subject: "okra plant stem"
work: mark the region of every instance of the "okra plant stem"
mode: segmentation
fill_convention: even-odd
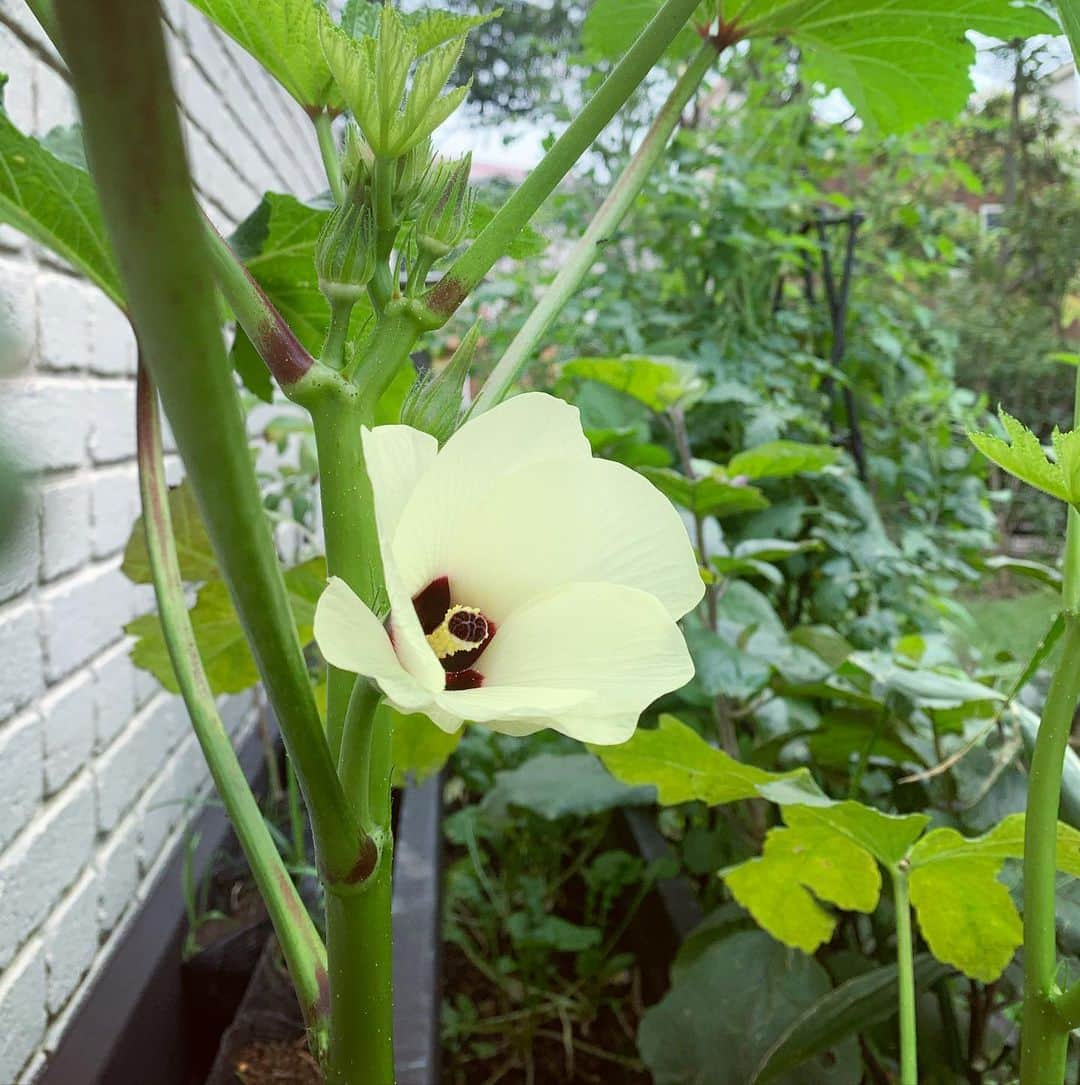
[[[332,127],[333,117],[324,110],[314,115],[312,122],[316,132],[319,148],[331,195],[336,203],[341,204],[346,196],[340,157]]]
[[[912,931],[907,869],[906,862],[902,862],[891,870],[895,916],[900,1038],[900,1072],[899,1085],[918,1085],[916,1013]]]
[[[139,477],[148,552],[161,624],[169,654],[195,733],[219,795],[234,828],[272,922],[308,1027],[312,1050],[321,1051],[326,1049],[329,1009],[326,996],[328,982],[326,952],[315,927],[287,871],[223,725],[201,661],[189,614],[172,529],[155,392],[147,370],[140,366],[137,391],[137,437]],[[299,846],[302,857],[302,827]]]
[[[637,150],[594,216],[584,233],[561,263],[558,272],[486,381],[477,397],[472,413],[477,414],[496,405],[506,394],[551,324],[578,289],[596,260],[601,247],[611,236],[628,211],[664,152],[683,111],[718,55],[712,42],[705,42],[674,86]]]
[[[166,411],[217,558],[277,716],[311,816],[320,861],[329,879],[348,878],[355,869],[365,843],[347,805],[325,738],[248,449],[244,420],[219,328],[203,222],[193,196],[170,79],[158,5],[144,0],[60,0],[56,8],[64,51],[79,101],[86,146],[138,339]]]
[[[644,79],[694,12],[699,0],[667,0],[592,97],[586,104],[540,162],[503,205],[483,230],[425,297],[426,304],[438,322],[445,323],[468,295],[502,256],[517,235]]]

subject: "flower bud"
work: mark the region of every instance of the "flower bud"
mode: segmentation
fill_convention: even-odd
[[[468,332],[446,366],[437,375],[430,371],[420,376],[407,395],[400,414],[402,423],[432,435],[442,444],[451,436],[458,427],[464,412],[464,389],[479,336],[480,323],[476,323]]]
[[[435,258],[447,255],[464,237],[469,225],[473,201],[468,182],[471,168],[471,153],[459,159],[438,161],[430,170],[425,185],[425,193],[417,221],[416,236],[420,249]]]
[[[349,199],[330,214],[316,242],[315,262],[320,291],[331,300],[356,300],[362,295],[375,270],[376,258],[374,214],[368,205]]]
[[[418,211],[418,204],[424,192],[424,184],[433,163],[433,155],[430,137],[422,141],[416,145],[396,162],[396,176],[393,195],[394,212],[399,221],[413,219]]]

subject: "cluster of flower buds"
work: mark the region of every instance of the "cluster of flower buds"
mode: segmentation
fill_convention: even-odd
[[[416,381],[407,395],[402,407],[401,416],[402,423],[432,435],[442,444],[458,429],[465,409],[464,390],[479,336],[480,325],[476,322],[465,336],[445,367],[437,374],[429,370]]]
[[[463,240],[469,226],[473,205],[473,198],[469,183],[471,164],[471,153],[453,160],[439,160],[433,163],[423,187],[422,203],[416,221],[416,240],[421,251],[433,258],[445,256]]]

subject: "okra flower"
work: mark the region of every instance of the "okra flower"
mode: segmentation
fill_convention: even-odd
[[[385,625],[340,579],[332,578],[319,601],[314,620],[315,638],[329,664],[372,678],[398,711],[424,713],[445,731],[456,731],[466,719],[515,736],[550,727],[579,740],[611,745],[629,738],[643,709],[662,694],[679,688],[693,676],[693,666],[676,621],[698,603],[704,590],[688,535],[673,507],[648,481],[622,465],[593,458],[576,408],[545,394],[520,395],[466,423],[440,450],[433,437],[406,426],[384,426],[362,433],[373,491],[390,611]]]

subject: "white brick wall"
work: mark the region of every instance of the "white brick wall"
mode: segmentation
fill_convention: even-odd
[[[138,507],[133,418],[134,341],[123,314],[61,262],[7,227],[0,227],[0,320],[17,335],[0,382],[0,429],[39,480],[28,516],[0,560],[0,866],[0,1082],[26,1084],[38,1073],[151,884],[183,839],[185,824],[206,784],[206,769],[181,704],[131,664],[121,626],[148,606],[149,593],[128,583],[117,568]],[[301,112],[254,63],[191,9],[171,0],[167,6],[174,74],[182,96],[193,170],[203,203],[219,228],[230,230],[268,189],[307,196],[325,187],[314,139]],[[60,64],[21,0],[0,0],[0,70],[10,77],[4,93],[6,111],[20,127],[39,135],[77,116]],[[231,731],[244,734],[253,720],[253,697],[241,695],[222,705]],[[168,465],[171,479],[181,471],[173,456]]]

